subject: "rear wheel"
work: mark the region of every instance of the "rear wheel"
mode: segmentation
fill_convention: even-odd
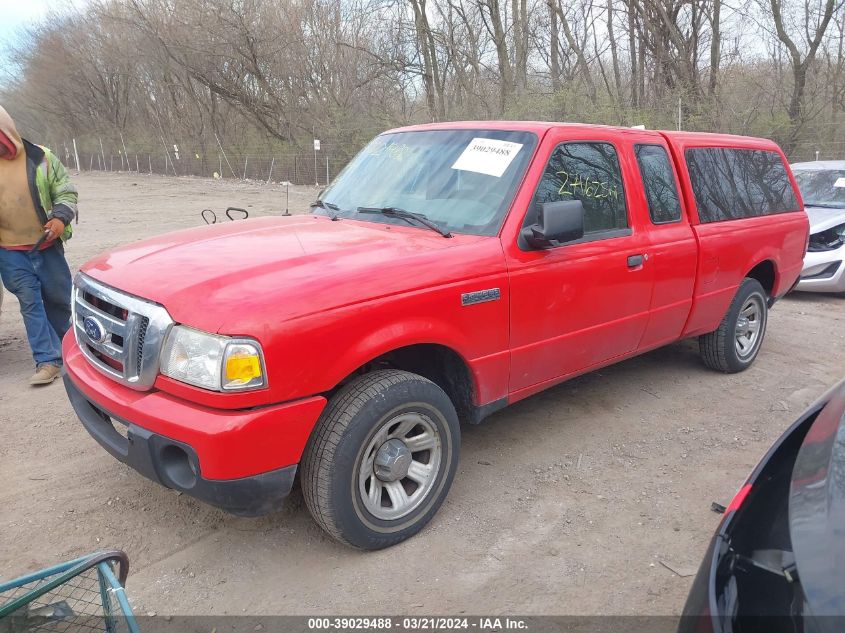
[[[432,382],[418,375],[399,370],[380,370],[357,378],[345,386],[331,399],[306,447],[302,465],[302,485],[305,501],[315,520],[333,537],[352,546],[369,550],[380,549],[400,542],[419,532],[436,512],[447,495],[457,467],[460,443],[459,423],[454,407],[445,392]]]
[[[766,330],[768,307],[767,295],[761,284],[756,279],[744,278],[729,308],[718,329],[699,338],[700,354],[705,364],[712,369],[728,373],[733,373],[745,370],[754,362],[761,346]]]

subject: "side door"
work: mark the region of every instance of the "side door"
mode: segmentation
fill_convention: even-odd
[[[640,184],[632,158],[615,135],[597,138],[595,129],[559,128],[549,131],[537,159],[546,161],[519,227],[502,235],[509,272],[511,295],[511,367],[510,384],[511,400],[519,399],[564,378],[585,371],[635,351],[647,324],[653,282],[648,259],[649,239],[642,225],[643,208],[636,209]],[[549,249],[533,250],[518,237],[519,230],[535,222],[539,203],[579,199],[584,206],[585,237]]]
[[[639,346],[641,350],[651,349],[674,341],[680,338],[691,311],[698,260],[698,245],[681,198],[678,178],[666,141],[662,137],[634,139],[632,148],[642,183],[643,202],[648,210],[649,234],[649,262],[654,281],[648,322]]]

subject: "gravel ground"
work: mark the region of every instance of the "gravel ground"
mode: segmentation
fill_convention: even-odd
[[[312,522],[299,494],[294,495],[283,512],[259,519],[239,519],[151,483],[112,458],[89,437],[75,417],[59,383],[37,390],[26,385],[33,368],[16,302],[7,294],[0,322],[0,429],[0,580],[105,547],[124,548],[131,560],[129,592],[139,611],[161,614],[417,614],[508,613],[531,614],[676,614],[682,608],[691,580],[719,517],[708,509],[713,499],[726,504],[763,452],[810,402],[845,374],[845,297],[794,294],[781,301],[771,313],[766,341],[756,364],[743,374],[728,376],[709,371],[699,362],[695,341],[681,342],[571,381],[498,413],[480,426],[464,428],[461,464],[450,496],[429,527],[418,536],[385,552],[359,553],[334,543]],[[280,213],[284,208],[284,188],[255,183],[111,174],[84,174],[75,178],[80,190],[82,219],[67,250],[72,269],[104,249],[138,238],[200,224],[201,208],[246,207],[254,216]],[[291,209],[303,213],[317,190],[300,187],[291,190]]]

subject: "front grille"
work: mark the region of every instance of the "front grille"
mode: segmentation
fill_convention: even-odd
[[[136,353],[137,357],[136,371],[140,373],[142,364],[144,344],[147,330],[149,323],[149,317],[142,317],[139,327],[137,347]]]
[[[98,282],[83,274],[78,274],[74,282],[73,315],[74,332],[81,350],[92,365],[103,373],[126,385],[139,390],[146,390],[152,387],[159,370],[159,355],[164,339],[173,322],[166,310],[162,306],[119,291]]]
[[[128,310],[122,308],[96,296],[90,292],[83,292],[82,295],[84,300],[93,306],[121,320],[125,321],[128,316]]]
[[[83,344],[90,354],[97,358],[100,362],[110,367],[122,375],[124,371],[124,364],[120,361],[113,358],[101,352],[90,344],[88,343],[83,343]]]

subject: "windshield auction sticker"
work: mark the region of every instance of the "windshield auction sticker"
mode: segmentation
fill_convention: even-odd
[[[454,163],[452,169],[470,171],[500,178],[523,146],[522,144],[494,139],[482,138],[474,138]]]

